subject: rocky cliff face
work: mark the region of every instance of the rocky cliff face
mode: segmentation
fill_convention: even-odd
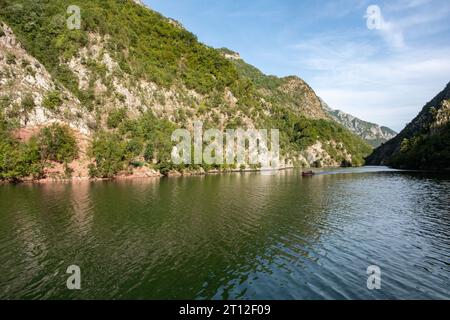
[[[0,74],[1,102],[3,110],[10,119],[15,119],[19,120],[22,127],[27,127],[40,126],[56,122],[66,122],[75,129],[84,134],[90,134],[88,122],[94,120],[87,115],[84,115],[78,99],[69,91],[55,81],[43,65],[36,59],[27,53],[15,36],[12,30],[5,23],[0,23],[0,26],[3,34],[0,38]],[[58,90],[61,92],[61,104],[59,109],[45,108],[45,98],[53,92]]]
[[[275,94],[281,93],[284,97],[283,98],[293,102],[290,106],[295,111],[308,116],[315,119],[329,119],[327,115],[325,110],[323,109],[319,98],[310,86],[303,80],[295,76],[291,76],[281,79],[282,83],[278,90]]]
[[[334,110],[327,105],[323,100],[321,100],[323,108],[326,110],[330,117],[365,140],[374,147],[378,147],[382,144],[395,137],[397,133],[391,129],[387,127],[382,126],[362,120],[344,112],[339,110]]]
[[[318,97],[306,82],[297,77],[278,78],[265,75],[242,60],[236,53],[213,49],[202,44],[178,23],[132,1],[84,1],[82,30],[68,30],[65,22],[66,8],[72,3],[67,0],[55,0],[51,2],[31,2],[27,0],[2,0],[0,10],[0,113],[14,129],[14,135],[26,140],[36,132],[52,123],[59,123],[71,127],[79,142],[82,156],[70,164],[76,176],[85,176],[89,163],[99,167],[100,156],[88,152],[92,141],[96,141],[98,136],[109,136],[124,143],[122,155],[115,160],[123,172],[143,171],[142,166],[157,170],[172,168],[167,162],[170,157],[170,131],[181,127],[191,129],[194,121],[202,121],[208,128],[275,128],[281,130],[282,166],[297,165],[309,166],[320,165],[360,164],[363,155],[369,151],[365,143],[347,131],[339,129],[323,108]],[[29,28],[30,23],[42,28]],[[131,164],[138,164],[138,170]]]
[[[445,169],[450,167],[450,82],[444,90],[423,107],[422,111],[419,114],[400,134],[375,150],[367,159],[368,164],[375,165],[390,165],[401,168],[434,169]]]

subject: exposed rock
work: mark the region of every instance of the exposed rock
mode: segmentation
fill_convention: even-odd
[[[242,60],[242,59],[239,53],[226,48],[222,48],[220,49],[219,49],[225,58],[229,59],[230,60]]]
[[[209,128],[214,127],[221,130],[232,127],[254,129],[275,124],[284,130],[284,142],[288,143],[289,154],[282,157],[280,168],[289,167],[300,162],[306,166],[338,166],[342,160],[349,161],[356,158],[348,152],[342,142],[344,138],[328,141],[317,132],[325,120],[328,127],[339,128],[323,108],[319,99],[312,88],[303,80],[295,76],[281,78],[265,75],[254,67],[245,63],[238,53],[225,49],[220,50],[225,59],[217,51],[198,42],[195,36],[185,30],[179,22],[164,17],[150,10],[122,1],[106,4],[102,2],[87,0],[94,9],[104,10],[115,9],[110,14],[115,14],[125,7],[135,16],[131,25],[127,19],[121,21],[125,33],[102,30],[102,34],[95,28],[75,32],[69,36],[65,33],[58,34],[58,46],[53,47],[53,41],[48,42],[50,52],[61,57],[58,61],[46,61],[46,49],[34,44],[35,36],[24,27],[29,22],[24,20],[19,23],[20,15],[11,20],[2,14],[2,19],[9,21],[30,51],[26,51],[16,38],[11,29],[4,25],[0,37],[0,99],[7,119],[13,121],[18,120],[20,127],[17,138],[27,140],[34,129],[54,123],[66,124],[76,132],[81,151],[80,158],[68,165],[73,171],[73,176],[82,179],[88,175],[87,166],[94,161],[87,154],[87,147],[92,136],[96,131],[112,131],[129,143],[134,138],[140,138],[140,143],[148,145],[151,138],[140,136],[125,126],[117,128],[109,125],[108,118],[116,110],[129,120],[135,120],[149,114],[155,117],[155,126],[178,127],[192,129],[194,121],[201,121]],[[307,119],[315,136],[304,138],[309,147],[298,138],[299,123]],[[128,177],[153,176],[154,172],[143,169],[127,168],[122,175]],[[46,174],[54,177],[66,175],[56,164]],[[161,163],[156,159],[144,161],[143,151],[136,158],[150,166]],[[125,44],[116,42],[126,37],[139,39],[138,46],[133,47],[135,40]],[[360,152],[358,148],[350,148],[360,159],[366,151]],[[42,4],[42,11],[55,9],[46,2]],[[28,52],[34,52],[51,72]],[[147,26],[152,35],[140,34]],[[161,140],[170,140],[170,135],[165,132]],[[367,148],[363,141],[357,138],[355,142]],[[146,50],[141,49],[151,47],[153,42],[158,43],[157,47]],[[145,27],[133,29],[137,25],[145,23]],[[83,33],[79,40],[72,40],[78,37],[77,32]],[[61,54],[65,46],[72,48]],[[138,4],[146,7],[142,1],[133,1]],[[18,0],[4,0],[9,4]],[[41,29],[36,29],[36,34],[40,36]],[[148,20],[158,22],[149,25]],[[250,169],[249,164],[242,164],[246,168]],[[356,138],[346,130],[346,134]]]
[[[280,92],[281,91],[294,101],[294,108],[300,113],[308,117],[315,119],[330,119],[322,107],[319,97],[315,94],[314,90],[303,80],[295,76],[291,76],[282,79],[283,83],[279,88]]]
[[[5,35],[0,38],[0,97],[10,102],[5,107],[7,114],[16,116],[23,126],[32,127],[50,124],[56,122],[62,122],[67,123],[74,129],[84,134],[89,134],[90,130],[86,122],[92,119],[87,113],[83,115],[84,111],[77,98],[70,92],[60,85],[55,83],[50,75],[42,64],[24,50],[12,31],[6,24],[1,24]],[[61,106],[57,109],[53,110],[49,109],[44,106],[44,101],[48,93],[58,91],[62,99]],[[27,96],[31,97],[34,106],[30,106],[26,109],[17,110]]]
[[[318,141],[317,143],[309,147],[305,150],[300,153],[298,160],[302,167],[338,167],[343,166],[343,162],[350,164],[352,163],[352,157],[342,145],[338,146],[336,142],[332,141],[326,143],[331,146],[333,149],[340,150],[340,154],[344,160],[340,162],[336,161],[326,150],[325,146],[322,142]]]
[[[364,121],[358,118],[339,110],[334,110],[331,108],[321,99],[322,106],[334,120],[353,132],[365,140],[369,143],[374,147],[377,147],[391,139],[395,137],[397,133],[388,127],[380,126],[376,124]]]

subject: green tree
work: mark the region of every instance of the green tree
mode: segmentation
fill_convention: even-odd
[[[125,168],[127,158],[126,155],[126,147],[127,145],[120,136],[115,133],[104,132],[100,132],[95,135],[89,153],[91,157],[95,158],[95,163],[90,165],[89,171],[91,177],[98,178],[111,178],[121,171]]]
[[[66,162],[70,162],[77,158],[78,154],[78,148],[75,137],[70,128],[66,126],[57,124],[54,124],[50,126],[43,128],[35,138],[40,147],[41,159],[54,161],[62,163]]]

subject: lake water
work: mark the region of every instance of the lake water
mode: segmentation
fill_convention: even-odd
[[[0,299],[89,299],[93,298],[134,299],[450,299],[450,177],[394,171],[388,168],[369,168],[337,169],[311,177],[301,177],[300,171],[290,170],[271,176],[254,173],[126,181],[36,185],[0,185]],[[67,268],[70,264],[81,267],[81,291],[71,291],[66,288]],[[381,290],[367,289],[367,267],[377,265],[381,271]]]

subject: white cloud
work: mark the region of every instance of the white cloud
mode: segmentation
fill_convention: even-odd
[[[378,30],[380,34],[391,48],[395,50],[401,50],[408,49],[407,47],[405,38],[409,37],[414,38],[417,33],[418,30],[429,27],[443,19],[448,19],[450,12],[450,5],[439,5],[438,7],[430,6],[431,0],[407,0],[405,1],[395,2],[393,6],[392,4],[381,8],[381,28]]]
[[[399,26],[391,22],[386,22],[388,21],[383,20],[380,31],[381,35],[391,48],[398,50],[404,49],[406,48],[403,31]]]
[[[450,79],[450,46],[436,49],[422,48],[416,48],[383,55],[377,45],[356,37],[340,37],[335,34],[305,41],[295,46],[298,58],[295,62],[300,69],[309,71],[307,80],[321,97],[332,107],[341,109],[363,119],[392,127],[397,130],[401,130],[405,124],[414,118],[424,104],[442,90]]]
[[[399,0],[397,1],[389,1],[385,6],[390,12],[401,11],[402,11],[415,8],[431,3],[432,0]]]
[[[386,10],[382,9],[382,22],[380,30],[350,30],[339,33],[335,31],[318,35],[314,38],[307,38],[293,46],[296,53],[293,63],[297,69],[299,74],[303,75],[321,97],[332,107],[348,112],[365,120],[389,126],[399,131],[418,114],[425,103],[432,99],[450,80],[450,43],[441,40],[438,45],[432,43],[428,38],[443,30],[435,27],[440,21],[449,17],[450,6],[442,5],[433,8],[428,0],[397,1],[395,5],[386,5]],[[378,41],[376,35],[380,37]]]

